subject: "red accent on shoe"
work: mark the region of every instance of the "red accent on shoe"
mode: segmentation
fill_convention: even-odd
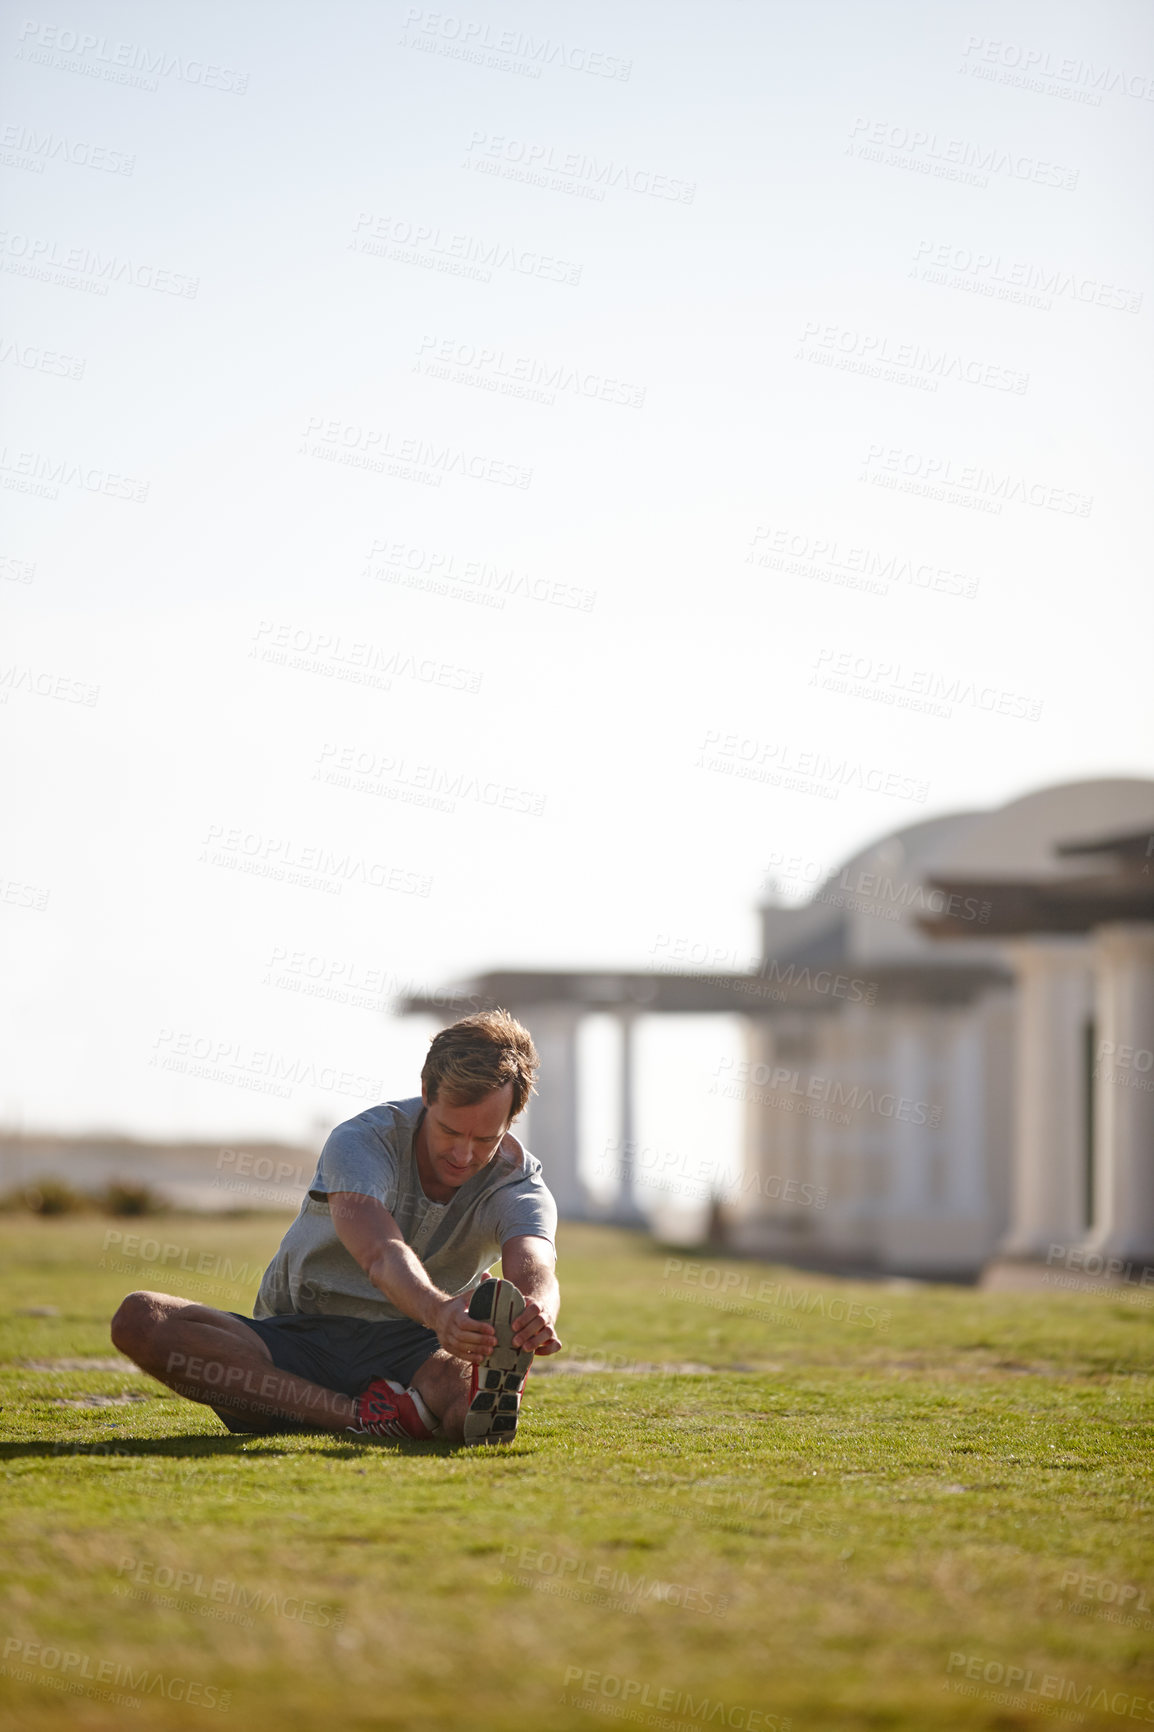
[[[432,1434],[424,1424],[412,1399],[403,1389],[382,1377],[373,1380],[357,1399],[356,1414],[358,1429],[373,1435],[397,1436],[421,1440],[428,1440]]]

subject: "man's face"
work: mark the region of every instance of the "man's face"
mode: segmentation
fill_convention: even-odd
[[[432,1177],[437,1185],[456,1189],[488,1164],[495,1154],[511,1121],[514,1085],[510,1082],[471,1105],[454,1106],[444,1099],[429,1101],[426,1090],[422,1087],[422,1096],[427,1110],[422,1124],[423,1150]]]

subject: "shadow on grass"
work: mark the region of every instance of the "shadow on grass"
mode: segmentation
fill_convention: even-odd
[[[443,1440],[417,1441],[388,1440],[384,1443],[362,1444],[327,1433],[232,1434],[225,1436],[186,1434],[157,1438],[129,1438],[65,1441],[32,1440],[0,1442],[0,1461],[29,1457],[56,1459],[122,1459],[130,1457],[209,1458],[244,1456],[244,1460],[262,1456],[282,1457],[304,1453],[322,1454],[328,1459],[361,1459],[367,1452],[400,1454],[406,1456],[449,1456],[460,1452],[466,1446]],[[328,1443],[324,1451],[302,1451],[296,1446],[307,1441]]]

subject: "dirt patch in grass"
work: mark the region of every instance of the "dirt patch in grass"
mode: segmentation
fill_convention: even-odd
[[[141,1393],[132,1392],[114,1395],[94,1394],[76,1398],[54,1398],[51,1404],[60,1407],[78,1409],[124,1406],[151,1400],[151,1396]]]
[[[607,1364],[604,1360],[570,1358],[555,1363],[549,1360],[534,1362],[534,1375],[546,1374],[595,1375],[613,1376],[620,1375],[649,1375],[653,1374],[698,1376],[717,1375],[727,1370],[737,1370],[739,1367],[715,1367],[691,1361],[679,1362],[650,1362],[632,1361],[620,1364]]]
[[[104,1356],[100,1357],[66,1357],[51,1359],[25,1359],[17,1362],[22,1369],[52,1372],[102,1371],[114,1371],[139,1374],[141,1369],[131,1361],[121,1356]]]

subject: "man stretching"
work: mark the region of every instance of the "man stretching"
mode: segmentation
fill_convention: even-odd
[[[324,1431],[359,1439],[439,1437],[469,1443],[510,1441],[516,1432],[521,1391],[534,1354],[554,1354],[562,1345],[554,1329],[560,1295],[554,1271],[557,1209],[537,1161],[509,1132],[531,1094],[538,1058],[529,1032],[504,1010],[469,1016],[434,1036],[421,1075],[421,1096],[374,1106],[335,1128],[325,1143],[312,1186],[262,1280],[252,1318],[151,1291],[130,1293],[112,1319],[112,1342],[141,1368],[181,1394],[212,1406],[230,1430],[241,1432]],[[503,1280],[486,1275],[499,1250]]]

